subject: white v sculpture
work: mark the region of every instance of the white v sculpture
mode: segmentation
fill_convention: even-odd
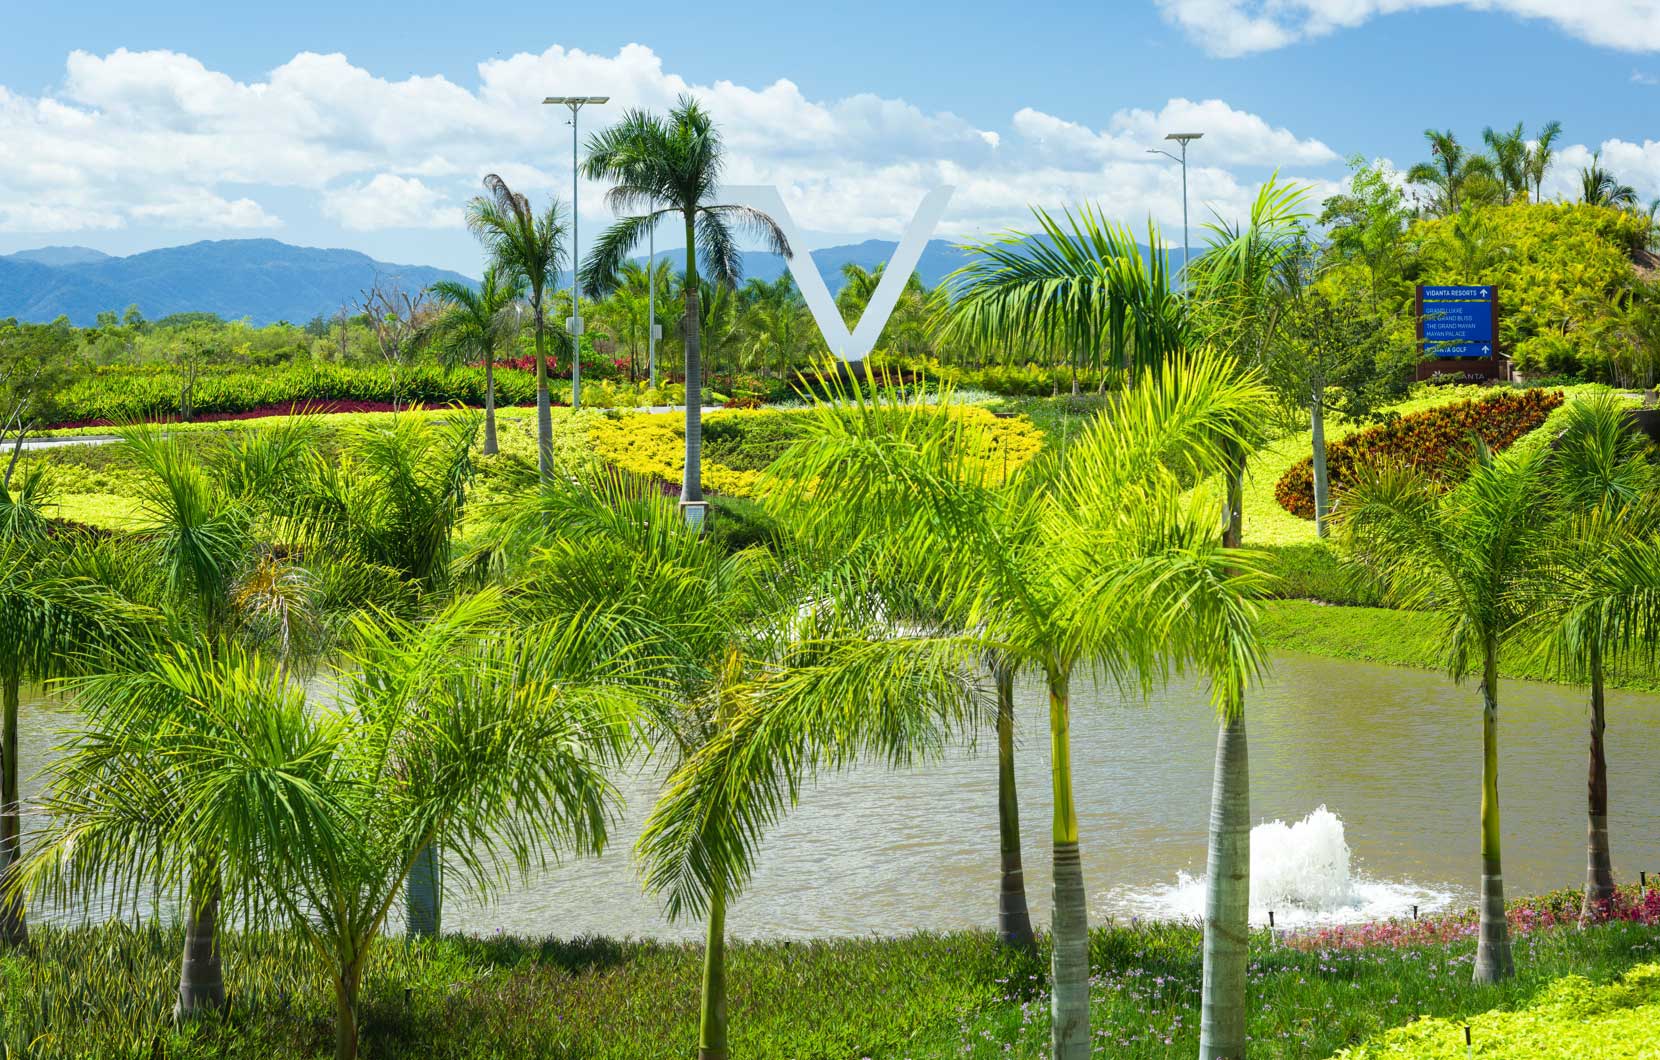
[[[872,351],[954,192],[953,186],[939,186],[928,193],[913,216],[880,279],[877,289],[850,335],[811,255],[803,246],[791,216],[776,186],[735,186],[724,189],[729,198],[765,212],[775,220],[796,252],[786,263],[820,331],[833,354],[844,361],[861,361]]]

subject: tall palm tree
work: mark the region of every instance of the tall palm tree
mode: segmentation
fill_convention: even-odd
[[[391,571],[417,596],[439,601],[451,586],[451,543],[462,516],[473,471],[471,449],[479,429],[477,414],[465,411],[439,426],[417,410],[396,415],[387,422],[361,424],[348,431],[344,452],[333,456],[314,455],[289,510],[290,529],[305,546],[359,565]],[[433,936],[441,931],[442,883],[437,850],[419,852],[406,891],[408,928],[412,936]]]
[[[1563,429],[1553,444],[1550,465],[1553,499],[1561,507],[1545,562],[1539,565],[1537,584],[1531,588],[1523,632],[1536,637],[1563,676],[1586,683],[1590,691],[1587,826],[1587,874],[1581,918],[1588,922],[1605,916],[1615,888],[1608,823],[1608,781],[1605,748],[1606,716],[1605,669],[1634,656],[1642,659],[1660,640],[1660,565],[1653,560],[1660,547],[1660,510],[1655,491],[1660,482],[1647,459],[1649,444],[1632,426],[1625,403],[1612,393],[1576,400],[1565,409]]]
[[[791,370],[810,338],[812,326],[802,299],[792,277],[787,272],[769,283],[752,279],[745,288],[752,293],[748,310],[749,326],[745,329],[757,363],[764,367],[769,357],[775,358],[774,365],[779,380],[789,379]]]
[[[587,648],[581,626],[522,631],[509,626],[494,592],[458,601],[421,626],[387,620],[358,622],[340,698],[319,708],[280,662],[238,646],[217,653],[200,646],[178,646],[135,657],[134,666],[85,680],[78,687],[89,725],[51,770],[50,823],[42,843],[19,873],[20,892],[88,896],[110,881],[118,900],[129,900],[146,883],[172,883],[173,864],[148,856],[157,849],[218,843],[221,885],[258,918],[291,924],[329,968],[336,1000],[336,1060],[358,1056],[358,1002],[364,970],[413,859],[443,837],[466,845],[470,855],[460,863],[470,890],[487,893],[561,848],[598,853],[615,798],[604,771],[621,757],[632,727],[631,673]]]
[[[1034,208],[1039,234],[1012,232],[987,240],[967,242],[961,247],[971,260],[946,280],[952,295],[941,339],[1008,350],[1048,349],[1063,355],[1072,370],[1075,393],[1079,368],[1121,367],[1130,376],[1155,367],[1184,344],[1186,323],[1179,298],[1171,289],[1163,240],[1150,225],[1148,239],[1153,252],[1144,258],[1131,231],[1111,224],[1099,210],[1086,204],[1076,217],[1068,210],[1059,218]]]
[[[730,289],[741,281],[742,259],[736,240],[739,231],[758,238],[766,249],[789,258],[793,252],[781,228],[765,213],[746,206],[713,203],[724,169],[724,144],[712,118],[694,98],[683,94],[665,117],[643,110],[629,110],[618,123],[590,137],[583,170],[590,179],[611,181],[606,201],[614,212],[624,216],[599,237],[582,269],[584,287],[600,295],[614,288],[623,262],[645,239],[661,216],[676,215],[683,222],[686,260],[683,285],[686,407],[685,460],[681,498],[684,504],[701,506],[701,323],[699,257],[711,279]]]
[[[1554,145],[1561,134],[1562,130],[1560,121],[1552,120],[1542,127],[1529,148],[1526,160],[1526,172],[1533,185],[1533,202],[1542,202],[1542,183],[1554,156]]]
[[[467,226],[484,245],[494,264],[515,281],[528,287],[535,341],[539,470],[544,478],[552,474],[552,426],[546,359],[547,291],[556,286],[566,258],[566,227],[558,201],[554,198],[540,214],[534,212],[527,197],[514,191],[495,173],[484,178],[487,195],[475,197],[467,208]]]
[[[1600,152],[1594,152],[1590,164],[1581,170],[1581,191],[1582,201],[1587,204],[1625,208],[1635,207],[1639,201],[1635,189],[1629,185],[1619,183],[1612,173],[1600,165]]]
[[[1451,216],[1458,213],[1476,184],[1495,179],[1493,162],[1485,156],[1471,152],[1461,144],[1452,132],[1429,129],[1423,134],[1430,145],[1433,161],[1414,164],[1407,173],[1407,183],[1426,185],[1435,190],[1430,209],[1441,216]]]
[[[1513,129],[1499,133],[1490,126],[1483,131],[1483,137],[1493,161],[1493,170],[1502,187],[1502,203],[1508,205],[1527,192],[1529,181],[1527,169],[1529,148],[1524,136],[1524,125],[1520,121]]]
[[[869,270],[854,262],[845,262],[841,267],[843,283],[835,298],[837,308],[849,328],[854,327],[873,297],[885,271],[886,264],[882,263]]]
[[[1218,357],[1172,359],[1124,397],[1112,416],[1098,416],[1068,444],[1018,471],[1004,488],[989,443],[944,402],[859,397],[819,405],[806,435],[772,466],[779,482],[768,503],[802,521],[806,532],[845,541],[890,540],[919,585],[960,628],[983,629],[987,645],[1010,664],[1045,676],[1050,706],[1053,877],[1052,1050],[1055,1060],[1076,1060],[1089,1054],[1087,915],[1070,760],[1071,684],[1076,669],[1088,665],[1129,685],[1152,683],[1174,666],[1195,665],[1214,675],[1218,701],[1230,702],[1256,661],[1248,596],[1256,581],[1238,553],[1217,541],[1212,491],[1187,491],[1182,484],[1224,470],[1223,453],[1250,444],[1269,405],[1260,377]],[[748,857],[735,837],[715,837],[723,861]]]
[[[1537,447],[1515,448],[1496,458],[1480,443],[1468,480],[1447,492],[1416,469],[1391,466],[1364,471],[1344,494],[1337,513],[1355,558],[1388,586],[1401,605],[1433,613],[1444,627],[1447,671],[1458,681],[1473,672],[1479,675],[1482,709],[1482,792],[1480,812],[1481,894],[1479,936],[1474,968],[1474,981],[1488,984],[1515,974],[1504,904],[1498,776],[1499,662],[1501,649],[1523,615],[1521,590],[1544,553],[1549,512],[1540,499],[1548,495],[1546,452]]]
[[[497,347],[504,337],[517,336],[518,326],[514,308],[524,298],[524,281],[520,275],[508,272],[493,261],[486,269],[478,290],[463,282],[444,280],[435,282],[430,289],[446,308],[432,326],[440,351],[449,358],[466,360],[481,359],[485,369],[485,408],[483,454],[497,454],[496,399],[493,369]]]
[[[1250,833],[1248,737],[1242,687],[1221,715],[1213,773],[1212,806],[1207,848],[1207,877],[1200,1055],[1203,1060],[1243,1056],[1246,1047],[1245,1014],[1248,962]],[[1259,371],[1266,365],[1281,317],[1276,300],[1283,292],[1282,278],[1303,244],[1306,188],[1275,179],[1266,182],[1253,202],[1249,220],[1241,226],[1218,219],[1208,225],[1208,248],[1192,268],[1192,311],[1196,332],[1243,364]],[[1237,550],[1243,543],[1243,478],[1256,436],[1226,442],[1224,545]]]

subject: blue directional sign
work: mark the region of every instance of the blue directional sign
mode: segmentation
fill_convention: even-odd
[[[1492,309],[1490,301],[1430,302],[1426,300],[1423,309],[1423,338],[1427,342],[1472,341],[1492,341]]]
[[[1466,358],[1490,358],[1492,354],[1492,345],[1490,341],[1449,343],[1435,345],[1430,352],[1436,357],[1445,359]]]

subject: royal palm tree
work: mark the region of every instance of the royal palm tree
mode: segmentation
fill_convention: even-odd
[[[552,425],[547,370],[547,290],[556,286],[566,258],[566,227],[556,198],[539,214],[534,211],[527,197],[514,191],[495,173],[483,179],[487,194],[473,198],[467,209],[467,226],[484,245],[493,263],[508,277],[507,284],[519,283],[529,288],[536,361],[538,466],[544,478],[552,473]]]
[[[1409,183],[1425,185],[1435,190],[1430,209],[1441,216],[1451,216],[1459,211],[1473,192],[1479,192],[1483,184],[1496,184],[1493,162],[1484,155],[1471,152],[1461,144],[1452,132],[1429,129],[1423,134],[1430,145],[1433,161],[1417,163],[1410,168],[1406,178]]]
[[[1155,367],[1185,344],[1186,324],[1179,297],[1171,290],[1163,241],[1150,225],[1148,239],[1153,252],[1144,258],[1130,230],[1111,224],[1095,207],[1085,205],[1076,217],[1069,210],[1059,218],[1034,208],[1040,231],[1036,236],[1015,232],[961,246],[971,260],[945,280],[952,294],[941,340],[1007,350],[1051,349],[1064,356],[1071,369],[1075,394],[1079,367],[1121,367],[1129,377]]]
[[[458,409],[453,419],[437,425],[418,410],[396,415],[387,421],[359,424],[348,431],[343,452],[332,456],[314,455],[288,513],[294,538],[312,549],[361,566],[392,572],[415,597],[440,601],[450,586],[451,541],[462,516],[473,472],[472,447],[478,433],[478,415]],[[442,882],[437,851],[428,849],[417,856],[407,890],[407,925],[411,936],[433,936],[441,931]]]
[[[509,625],[495,592],[459,600],[420,626],[389,619],[357,622],[340,697],[331,704],[308,704],[305,691],[282,662],[236,645],[216,653],[203,646],[179,646],[134,658],[135,666],[84,680],[77,688],[88,726],[51,770],[47,834],[18,876],[21,893],[89,897],[111,882],[118,901],[128,900],[146,884],[173,885],[174,862],[149,856],[157,848],[217,846],[221,886],[251,913],[296,927],[329,970],[336,1002],[336,1060],[358,1056],[358,1000],[366,965],[416,854],[443,839],[468,851],[457,863],[471,892],[489,894],[513,873],[523,874],[559,849],[598,853],[615,799],[604,772],[619,759],[632,729],[631,674],[586,647],[581,626],[523,631]]]
[[[1554,145],[1562,131],[1560,122],[1552,120],[1542,127],[1529,148],[1526,159],[1526,173],[1533,186],[1533,202],[1542,202],[1542,183],[1554,156]]]
[[[485,407],[483,453],[488,456],[497,453],[496,398],[493,369],[497,348],[504,338],[516,336],[519,330],[515,308],[524,296],[524,282],[519,275],[507,272],[499,264],[491,263],[485,270],[482,282],[476,291],[470,284],[442,279],[432,284],[431,291],[446,308],[432,326],[440,350],[450,361],[481,359],[485,373]]]
[[[1606,717],[1605,672],[1609,666],[1650,655],[1660,637],[1660,565],[1653,562],[1660,549],[1660,512],[1655,491],[1660,482],[1647,458],[1649,446],[1630,421],[1626,404],[1611,392],[1572,402],[1565,411],[1563,428],[1552,447],[1550,473],[1553,498],[1561,509],[1524,618],[1522,631],[1536,638],[1561,675],[1589,685],[1589,754],[1587,782],[1587,875],[1580,919],[1585,923],[1605,916],[1615,891],[1608,821],[1608,781],[1605,748]]]
[[[1581,198],[1585,204],[1626,208],[1635,207],[1639,200],[1635,189],[1629,185],[1619,183],[1612,173],[1600,165],[1600,151],[1593,154],[1590,164],[1581,170]]]
[[[945,402],[859,397],[820,405],[804,438],[773,465],[779,485],[768,497],[777,512],[793,512],[808,533],[845,541],[884,540],[955,627],[978,630],[1006,664],[1044,675],[1049,697],[1053,802],[1052,1049],[1055,1060],[1076,1060],[1089,1054],[1087,916],[1070,761],[1071,683],[1076,669],[1087,665],[1131,685],[1152,683],[1174,666],[1195,665],[1213,675],[1218,702],[1230,710],[1256,661],[1248,596],[1257,581],[1238,553],[1217,541],[1212,491],[1186,491],[1182,483],[1224,470],[1223,453],[1251,444],[1269,399],[1259,377],[1219,357],[1171,360],[1124,396],[1112,416],[1098,416],[1067,444],[1014,473],[1005,487],[989,442]],[[738,839],[719,836],[720,862],[748,857]]]
[[[714,203],[724,169],[724,144],[710,114],[693,98],[683,94],[665,117],[643,110],[629,110],[618,123],[592,136],[583,170],[590,179],[611,181],[606,203],[622,218],[599,237],[582,269],[584,287],[600,296],[614,288],[624,260],[642,244],[660,217],[672,215],[683,221],[686,261],[683,283],[686,408],[685,457],[681,502],[701,506],[701,323],[699,257],[709,278],[728,288],[736,288],[742,277],[742,258],[736,240],[741,231],[759,239],[766,249],[790,258],[792,251],[782,230],[770,216],[747,206]]]
[[[1496,458],[1480,444],[1468,480],[1448,492],[1417,469],[1391,466],[1365,470],[1344,493],[1336,514],[1356,560],[1387,586],[1401,606],[1434,614],[1443,628],[1446,668],[1455,681],[1477,673],[1482,701],[1482,793],[1480,810],[1481,894],[1479,936],[1473,975],[1477,983],[1495,982],[1514,975],[1503,888],[1498,777],[1499,665],[1501,649],[1523,615],[1521,590],[1543,556],[1549,519],[1547,453],[1539,447],[1515,448]]]
[[[1222,715],[1213,770],[1212,805],[1208,837],[1200,1057],[1205,1060],[1243,1056],[1246,1045],[1245,1007],[1248,970],[1250,831],[1248,738],[1243,689]],[[1281,316],[1275,301],[1283,291],[1282,277],[1303,244],[1305,188],[1271,179],[1260,189],[1245,225],[1229,224],[1219,218],[1208,226],[1208,248],[1192,268],[1192,311],[1197,331],[1241,364],[1259,371],[1266,365]],[[1243,480],[1255,436],[1226,441],[1224,545],[1237,550],[1243,543]]]

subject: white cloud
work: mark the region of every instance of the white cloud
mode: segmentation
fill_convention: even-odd
[[[1639,70],[1634,70],[1630,79],[1632,83],[1651,86],[1660,85],[1660,76],[1653,75]]]
[[[257,228],[282,224],[258,200],[280,189],[286,214],[310,199],[321,217],[349,230],[454,227],[484,173],[498,172],[532,196],[569,195],[569,135],[564,111],[539,101],[567,86],[612,97],[610,104],[582,111],[583,135],[636,106],[662,111],[684,92],[694,94],[714,113],[730,149],[726,178],[732,184],[777,183],[802,229],[833,236],[897,235],[929,187],[948,182],[959,187],[941,234],[958,235],[1026,222],[1028,205],[1097,200],[1115,217],[1140,226],[1149,213],[1170,230],[1181,222],[1180,173],[1168,160],[1144,153],[1168,131],[1204,131],[1190,170],[1193,217],[1241,214],[1262,173],[1246,176],[1236,166],[1333,171],[1333,149],[1219,100],[1178,100],[1113,113],[1099,127],[1085,115],[1051,115],[1026,107],[995,128],[872,93],[815,101],[788,79],[753,87],[725,81],[697,85],[671,72],[650,48],[630,44],[610,56],[557,47],[483,62],[471,87],[440,77],[381,78],[339,55],[299,54],[259,80],[240,81],[178,51],[72,53],[61,86],[36,98],[0,91],[0,228],[62,231],[131,225]],[[582,183],[583,231],[602,218],[601,185]]]
[[[1567,146],[1557,152],[1543,188],[1545,198],[1575,200],[1581,196],[1580,171],[1591,164],[1593,152],[1600,152],[1599,164],[1620,182],[1632,186],[1644,203],[1660,195],[1660,140],[1646,140],[1639,144],[1617,138],[1604,141],[1598,148],[1580,144]]]
[[[1214,56],[1233,57],[1271,50],[1363,24],[1378,16],[1430,8],[1457,7],[1502,13],[1528,20],[1540,20],[1589,43],[1631,52],[1660,51],[1660,0],[1442,0],[1156,0],[1167,19],[1184,30]]]
[[[351,185],[324,192],[322,212],[348,230],[365,231],[392,228],[434,228],[459,227],[463,222],[463,211],[457,206],[443,204],[443,195],[419,179],[381,173],[365,183]]]

